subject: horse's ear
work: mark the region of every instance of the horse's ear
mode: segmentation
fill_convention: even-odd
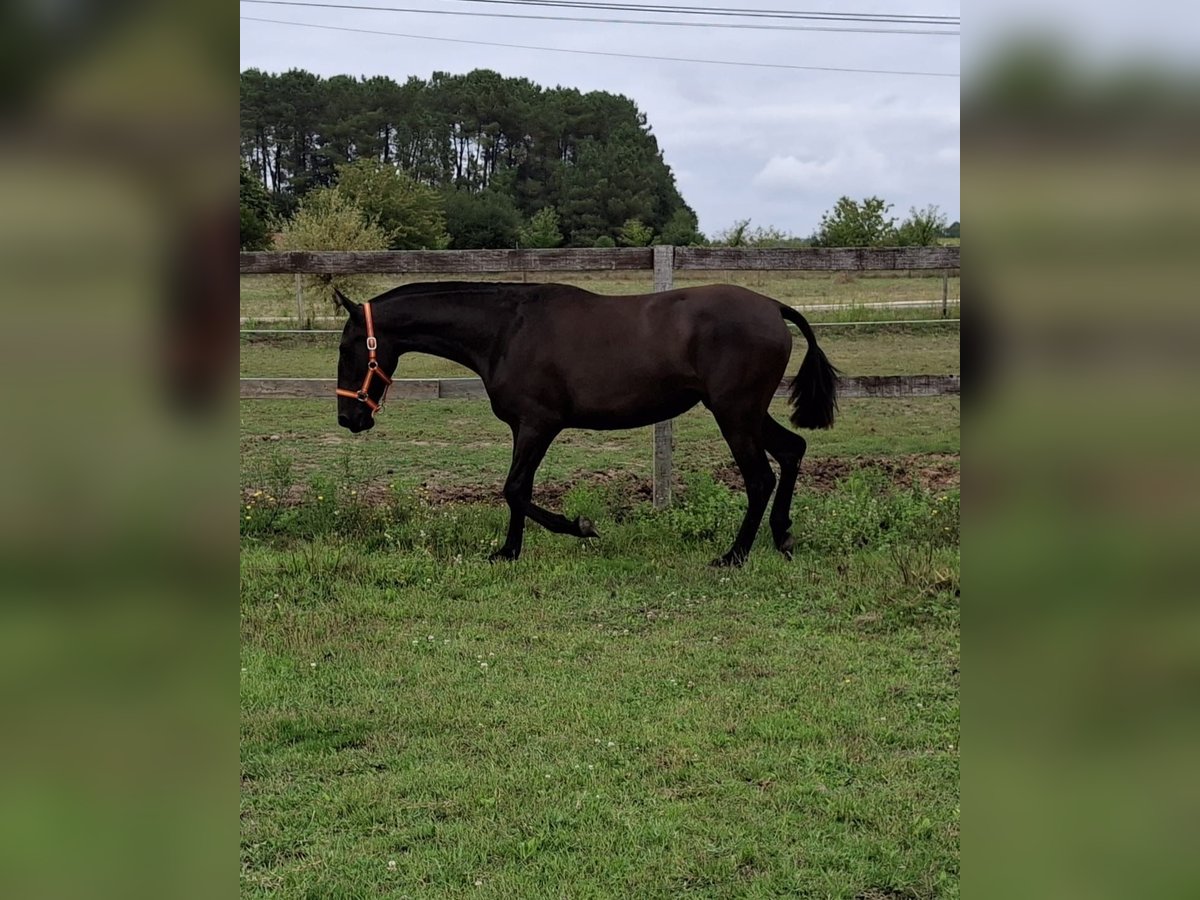
[[[349,313],[351,318],[357,320],[362,319],[363,315],[361,307],[350,299],[335,287],[334,294],[336,302],[341,306]]]

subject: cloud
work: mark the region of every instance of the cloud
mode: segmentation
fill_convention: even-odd
[[[850,178],[857,180],[865,177],[872,178],[884,172],[887,167],[887,159],[883,154],[863,142],[858,142],[848,147],[843,147],[824,160],[802,159],[794,155],[773,155],[752,179],[754,186],[771,190],[802,191],[823,187]]]
[[[960,163],[960,149],[958,145],[954,145],[941,148],[936,152],[935,157],[939,162]]]
[[[840,161],[836,158],[821,162],[801,160],[792,155],[771,157],[766,164],[753,178],[753,184],[760,187],[770,188],[799,189],[827,183],[840,167]]]

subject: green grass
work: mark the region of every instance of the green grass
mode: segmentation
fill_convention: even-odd
[[[675,272],[674,281],[676,288],[719,283],[743,285],[788,304],[835,303],[846,305],[845,312],[827,311],[812,314],[813,321],[856,320],[862,318],[929,318],[929,309],[868,312],[853,307],[868,303],[908,300],[942,301],[941,272],[891,273],[781,273],[773,272],[715,271],[695,273]],[[296,309],[294,276],[241,276],[241,315],[245,317],[294,316]],[[602,273],[530,273],[528,280],[575,284],[603,294],[643,293],[652,290],[653,280],[649,272],[606,272]],[[406,276],[365,276],[366,290],[352,298],[360,302],[398,285],[410,282],[460,279],[469,276]],[[304,294],[303,304],[306,316],[331,315],[333,307],[310,290]],[[471,275],[472,280],[521,281],[519,272],[502,275]],[[949,297],[960,297],[959,277],[950,277]]]
[[[957,494],[936,498],[861,475],[832,491],[796,499],[798,555],[789,565],[763,539],[744,570],[714,571],[704,565],[731,538],[741,501],[710,481],[694,483],[687,504],[660,514],[641,506],[619,513],[591,489],[567,495],[565,509],[608,519],[601,541],[583,543],[530,528],[523,559],[491,566],[482,560],[501,532],[505,514],[493,506],[424,507],[402,491],[386,506],[364,506],[347,483],[319,483],[302,503],[285,506],[255,497],[243,509],[242,599],[242,894],[249,897],[779,897],[957,897],[958,845],[958,606]]]
[[[348,470],[363,488],[385,484],[456,486],[497,485],[503,481],[511,456],[511,432],[493,416],[487,402],[468,400],[389,402],[374,430],[354,436],[336,426],[333,399],[326,401],[241,401],[242,486],[259,487],[268,480],[267,473],[277,459],[285,459],[302,482],[317,474],[332,477]],[[895,457],[916,454],[955,454],[959,451],[959,401],[956,396],[898,400],[843,400],[841,414],[833,430],[807,433],[809,460],[831,457]],[[628,474],[643,479],[650,476],[652,436],[649,428],[609,432],[566,431],[555,441],[539,471],[538,482],[570,483],[596,473]],[[678,473],[705,472],[733,461],[710,413],[698,407],[675,420],[675,468]],[[786,421],[787,404],[779,399],[771,408],[778,421]]]

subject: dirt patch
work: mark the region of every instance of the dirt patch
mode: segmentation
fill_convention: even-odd
[[[946,454],[929,454],[884,458],[877,457],[831,458],[804,461],[797,490],[806,488],[821,491],[830,491],[840,482],[855,472],[870,469],[880,472],[897,486],[909,486],[915,483],[925,490],[936,493],[958,487],[960,482],[959,456]],[[740,472],[732,463],[714,470],[714,478],[732,488],[743,489],[743,480]]]
[[[947,454],[920,454],[900,457],[861,457],[806,460],[802,467],[798,490],[831,491],[841,481],[855,472],[869,469],[880,472],[896,487],[908,487],[915,484],[927,491],[937,493],[956,488],[960,485],[959,456]],[[609,497],[618,497],[631,504],[652,500],[652,484],[650,480],[622,470],[579,472],[569,480],[540,483],[535,489],[535,496],[541,505],[558,504],[569,490],[584,486],[599,490]],[[489,484],[456,484],[439,479],[427,481],[417,489],[420,499],[430,505],[485,503],[493,504],[501,500],[502,479],[497,479]],[[395,499],[389,485],[391,477],[383,477],[373,482],[357,486],[359,501],[372,505],[381,505]],[[743,482],[740,473],[731,463],[717,468],[712,474],[715,479],[733,489],[742,490]],[[283,501],[286,506],[303,502],[308,489],[298,485],[289,489]],[[674,488],[678,495],[684,495],[687,490],[681,479],[676,478]],[[248,487],[243,490],[243,501],[252,500],[256,487]]]

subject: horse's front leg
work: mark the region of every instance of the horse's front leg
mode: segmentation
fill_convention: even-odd
[[[536,471],[550,445],[558,433],[558,429],[537,428],[518,424],[513,427],[514,441],[512,460],[503,493],[510,510],[510,521],[504,544],[490,556],[490,561],[518,559],[522,548],[525,521],[531,502],[533,484]]]

